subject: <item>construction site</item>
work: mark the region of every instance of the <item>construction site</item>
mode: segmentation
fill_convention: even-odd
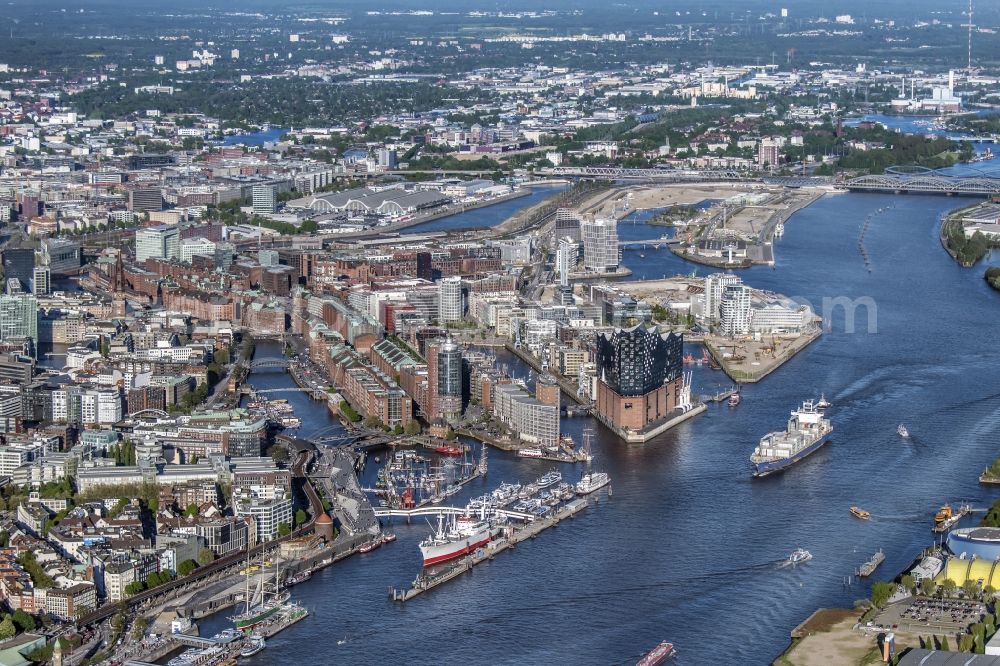
[[[782,365],[821,336],[822,332],[820,327],[795,334],[765,336],[759,339],[748,337],[731,338],[715,335],[706,335],[703,339],[703,343],[709,353],[733,381],[740,383],[754,383],[759,381]]]

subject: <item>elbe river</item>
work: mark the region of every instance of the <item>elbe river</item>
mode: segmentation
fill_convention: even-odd
[[[880,547],[888,557],[873,579],[890,578],[932,542],[932,515],[943,502],[967,500],[982,508],[1000,493],[977,485],[977,474],[997,455],[1000,430],[1000,296],[983,281],[984,264],[965,270],[950,259],[938,240],[940,217],[965,201],[945,197],[833,194],[794,214],[776,245],[777,265],[741,271],[747,284],[807,300],[822,314],[823,299],[846,298],[860,305],[853,330],[846,330],[843,307],[831,315],[831,331],[759,384],[746,386],[739,407],[719,406],[644,445],[626,446],[590,419],[565,419],[562,427],[579,441],[584,427],[595,428],[596,465],[612,474],[614,496],[404,606],[387,598],[389,586],[406,587],[421,568],[417,543],[431,531],[425,521],[395,525],[397,542],[329,567],[293,589],[293,597],[310,609],[310,618],[275,637],[251,663],[382,664],[630,664],[663,639],[678,645],[677,664],[768,663],[787,646],[789,631],[818,606],[848,606],[869,593],[868,584],[843,585],[845,578]],[[781,475],[752,480],[747,458],[763,433],[783,429],[791,409],[823,392],[833,404],[828,413],[836,428],[829,446]],[[487,478],[473,481],[454,501],[457,505],[506,481],[527,483],[550,469],[553,463],[519,459],[494,449]],[[638,279],[707,272],[662,250],[629,248],[624,260]],[[293,393],[304,436],[332,426],[324,407]],[[731,385],[721,373],[697,367],[694,393],[711,393]],[[250,383],[263,389],[290,385],[292,380],[278,370],[253,373]],[[622,239],[658,238],[665,230],[640,223],[620,225]],[[793,568],[780,565],[798,546],[810,550],[815,559]],[[868,271],[857,247],[862,222],[872,216],[864,242],[872,267]],[[228,625],[219,615],[202,623],[203,636]],[[871,521],[858,521],[847,512],[855,503],[872,513]],[[562,465],[564,480],[577,481],[583,467]],[[500,355],[518,376],[528,371],[508,355]],[[894,431],[905,422],[912,440],[902,441]],[[362,483],[373,485],[376,465],[369,464]],[[263,344],[257,355],[278,355],[281,349]]]

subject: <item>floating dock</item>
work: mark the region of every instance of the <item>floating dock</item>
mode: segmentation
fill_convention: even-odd
[[[859,577],[869,577],[885,559],[885,555],[880,548],[871,558],[859,567],[856,575]]]
[[[555,510],[552,515],[529,522],[521,527],[515,528],[509,538],[493,541],[483,548],[463,558],[443,572],[430,576],[419,575],[409,589],[389,588],[389,596],[393,601],[405,602],[465,573],[481,562],[492,559],[496,554],[513,547],[518,543],[527,539],[536,537],[539,533],[578,513],[590,505],[587,499],[580,498],[571,501]]]

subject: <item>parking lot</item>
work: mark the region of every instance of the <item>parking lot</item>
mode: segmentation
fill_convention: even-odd
[[[928,629],[946,632],[964,631],[970,625],[980,621],[987,611],[985,604],[975,600],[941,599],[922,597],[915,597],[887,606],[874,618],[873,623],[884,628],[919,633]]]

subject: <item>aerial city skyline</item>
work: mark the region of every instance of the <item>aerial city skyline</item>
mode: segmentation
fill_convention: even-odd
[[[1000,6],[982,2],[839,2],[565,3],[404,2],[292,4],[253,0],[212,7],[180,0],[138,7],[115,0],[67,4],[14,0],[0,10],[0,428],[0,664],[59,664],[467,663],[540,664],[999,664],[1000,453],[997,324],[1000,319],[1000,176],[993,156],[1000,133]]]

